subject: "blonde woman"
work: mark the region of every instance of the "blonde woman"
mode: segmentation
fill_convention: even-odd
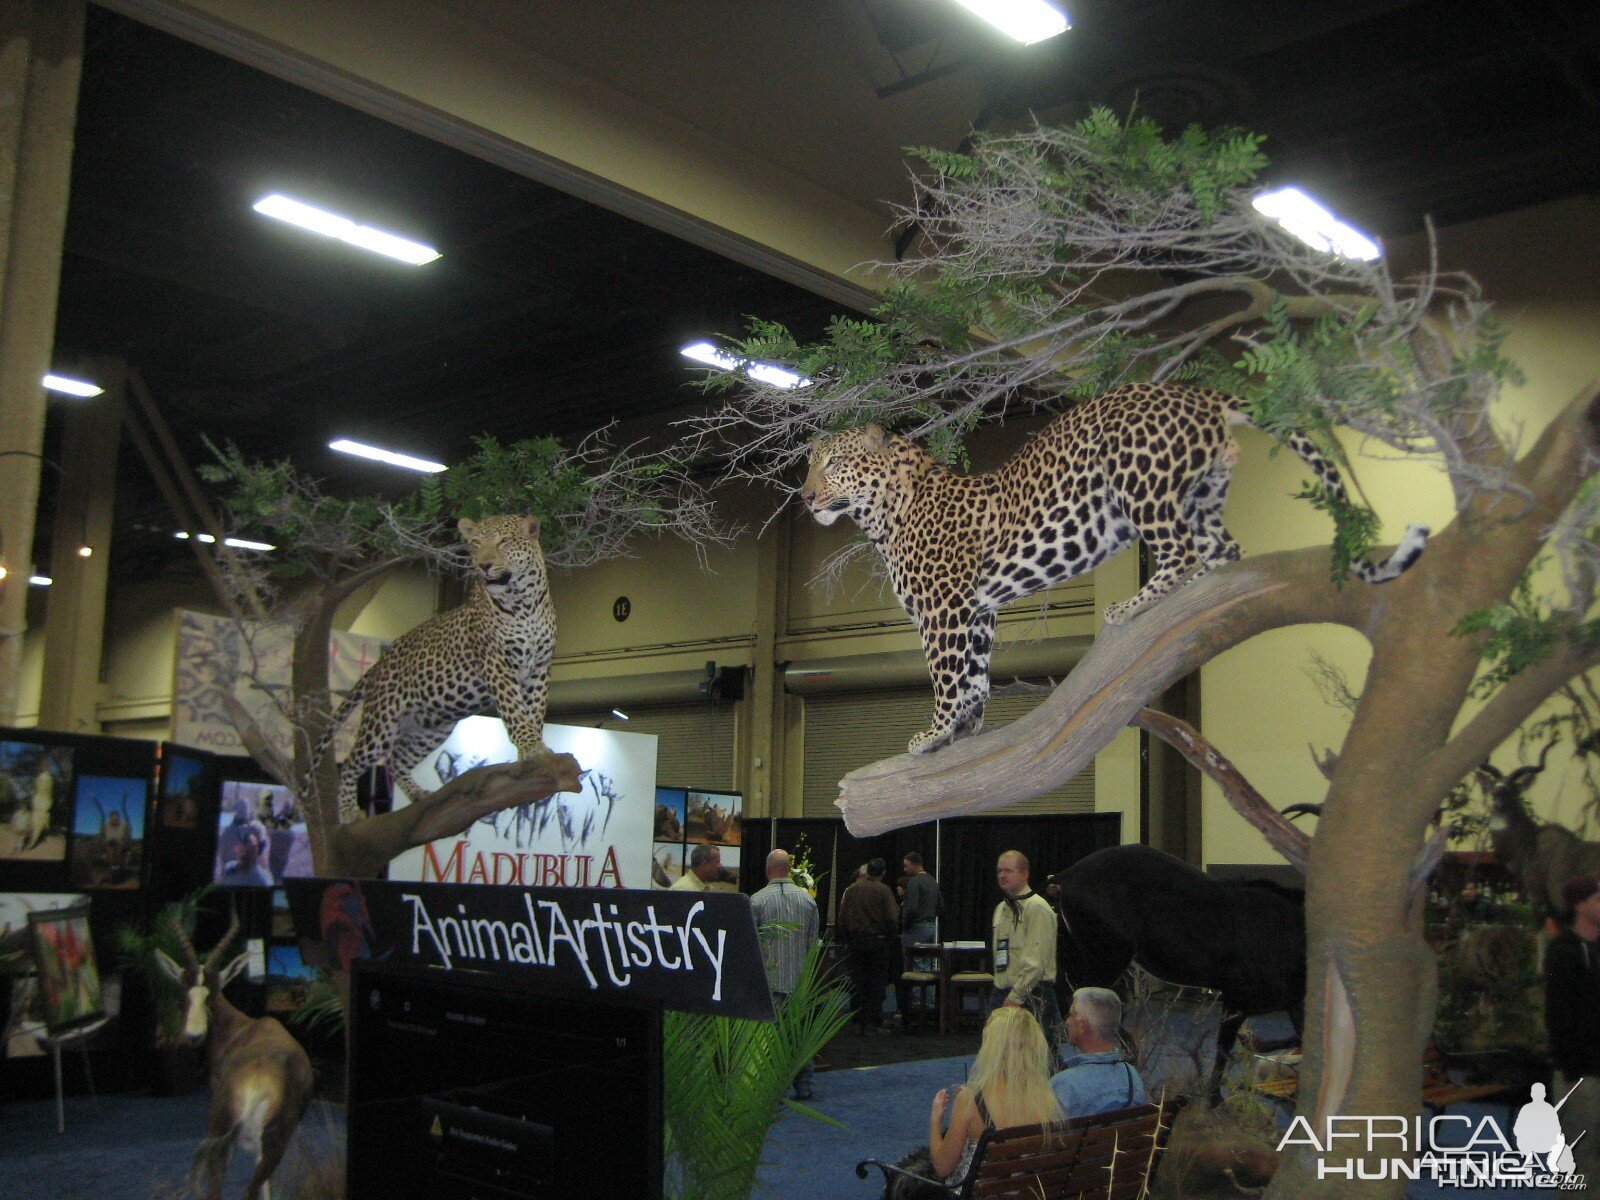
[[[930,1114],[929,1151],[935,1173],[952,1185],[964,1181],[978,1143],[987,1128],[1001,1129],[1065,1119],[1050,1085],[1051,1050],[1039,1023],[1025,1007],[1002,1006],[990,1014],[968,1083],[957,1091],[947,1130],[941,1131],[941,1122],[949,1097],[943,1088],[934,1097]]]

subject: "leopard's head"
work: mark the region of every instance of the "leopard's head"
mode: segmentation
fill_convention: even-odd
[[[808,451],[808,475],[798,495],[819,524],[827,526],[846,513],[859,521],[884,502],[885,493],[907,487],[932,461],[919,446],[905,438],[886,433],[880,425],[873,423],[816,438]]]
[[[546,589],[546,570],[539,542],[540,522],[536,516],[496,515],[477,521],[465,518],[459,520],[458,527],[470,550],[476,570],[491,598],[503,604]]]

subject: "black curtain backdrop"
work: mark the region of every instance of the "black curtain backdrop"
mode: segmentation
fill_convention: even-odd
[[[1101,813],[1000,818],[967,817],[942,821],[939,883],[944,901],[941,935],[944,940],[989,940],[993,911],[1001,896],[995,880],[996,861],[1003,851],[1018,850],[1030,860],[1030,882],[1041,890],[1051,874],[1058,873],[1093,851],[1120,843],[1120,813]]]
[[[957,818],[913,826],[869,838],[856,838],[847,831],[841,818],[792,818],[776,820],[776,846],[794,851],[803,839],[818,870],[828,873],[819,886],[818,901],[826,925],[834,923],[838,899],[862,863],[879,856],[887,863],[886,881],[893,887],[900,883],[902,857],[914,849],[923,855],[925,868],[936,875],[944,905],[940,936],[945,940],[987,940],[998,893],[994,868],[1000,852],[1017,849],[1029,857],[1036,886],[1093,851],[1120,843],[1119,813],[1046,815],[1006,818]],[[755,828],[746,828],[744,862],[756,862]],[[760,828],[762,862],[769,847],[765,822]]]
[[[742,822],[741,828],[740,891],[748,895],[753,894],[765,885],[765,859],[772,848],[771,839],[771,820],[766,817]]]

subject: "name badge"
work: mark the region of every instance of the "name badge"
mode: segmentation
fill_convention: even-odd
[[[1005,972],[1009,966],[1009,938],[999,938],[996,942],[994,957],[994,967],[996,972]]]

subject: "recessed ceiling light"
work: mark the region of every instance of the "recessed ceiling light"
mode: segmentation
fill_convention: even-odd
[[[718,350],[709,342],[702,341],[683,346],[680,351],[683,356],[699,362],[726,370],[744,369],[751,377],[781,388],[787,389],[808,384],[808,380],[797,374],[775,365],[756,361],[738,360]]]
[[[278,194],[270,194],[257,201],[252,207],[257,212],[389,257],[414,265],[420,265],[437,259],[442,256],[432,247],[357,223],[349,218],[328,212]]]
[[[46,374],[42,380],[42,384],[46,389],[71,396],[88,398],[102,394],[104,389],[90,382],[53,374]]]
[[[29,583],[35,586],[46,587],[51,586],[53,580],[49,577],[35,574],[29,577]]]
[[[631,719],[626,713],[614,707],[611,711],[612,715],[623,721],[627,721]]]
[[[956,0],[960,5],[1024,45],[1030,45],[1055,36],[1069,29],[1070,23],[1066,15],[1055,5],[1043,0]]]
[[[1369,261],[1381,257],[1381,249],[1373,240],[1338,218],[1316,200],[1294,186],[1258,194],[1252,201],[1253,206],[1264,215],[1275,220],[1287,231],[1315,249],[1352,260]]]
[[[251,540],[228,537],[224,537],[224,544],[233,548],[265,552],[275,550],[275,545]],[[208,544],[214,544],[216,539],[210,533],[203,533],[192,535],[186,531],[176,531],[174,537],[181,540],[186,540],[193,536],[195,540]]]
[[[429,473],[437,473],[447,470],[446,465],[435,462],[370,446],[347,439],[340,439],[329,443],[330,448],[337,451],[412,470]]]

